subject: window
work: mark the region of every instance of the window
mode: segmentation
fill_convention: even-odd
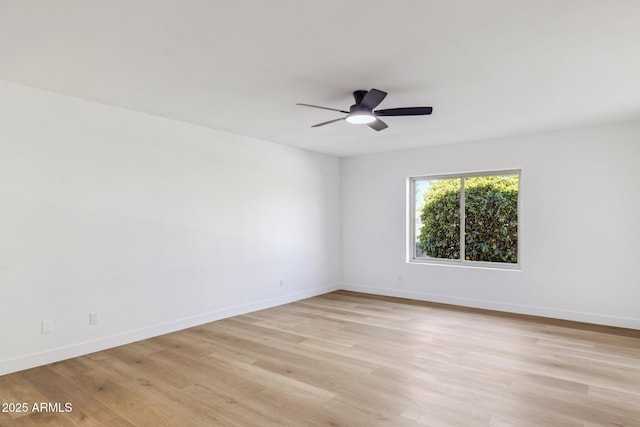
[[[513,268],[519,266],[518,241],[519,231],[518,210],[520,171],[516,170],[449,175],[415,177],[409,178],[409,243],[409,261],[452,263],[467,265]]]

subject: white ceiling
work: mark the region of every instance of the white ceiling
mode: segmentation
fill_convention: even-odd
[[[270,141],[342,156],[457,142],[640,118],[640,0],[225,0],[56,0],[0,0],[0,79]],[[351,91],[374,87],[390,93],[379,107],[434,106],[433,116],[384,118],[390,127],[380,132],[343,122],[312,129],[310,125],[340,117],[340,113],[295,106],[296,101],[348,110],[353,101]]]

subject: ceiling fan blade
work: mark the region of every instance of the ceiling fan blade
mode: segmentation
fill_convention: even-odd
[[[383,101],[387,94],[387,93],[376,89],[372,89],[366,93],[360,104],[370,110],[376,107]]]
[[[333,111],[341,112],[346,114],[350,114],[349,113],[348,111],[326,107],[313,105],[310,104],[298,103],[296,105],[304,106],[309,107],[315,108],[328,110]]]
[[[385,129],[389,126],[387,124],[382,121],[378,119],[377,118],[374,122],[370,123],[368,123],[368,126],[377,131],[380,131]]]
[[[401,116],[424,115],[428,115],[432,113],[432,107],[407,107],[403,108],[396,108],[377,110],[373,112],[377,116]]]
[[[343,120],[345,120],[345,118],[338,118],[340,119],[336,119],[324,122],[311,126],[312,127],[317,127],[322,126],[336,122]]]

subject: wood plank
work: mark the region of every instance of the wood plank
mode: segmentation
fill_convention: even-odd
[[[71,379],[73,376],[66,377],[58,373],[52,365],[35,370],[31,370],[24,372],[24,378],[37,390],[47,397],[47,402],[56,402],[62,404],[71,403],[73,409],[65,415],[77,425],[82,426],[95,426],[100,424],[117,416],[117,414],[106,406],[102,404],[91,395],[83,393],[74,393],[75,384]]]

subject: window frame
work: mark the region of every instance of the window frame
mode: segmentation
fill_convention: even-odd
[[[508,169],[467,172],[407,176],[407,252],[407,263],[443,265],[508,270],[521,270],[521,190],[522,170],[520,168]],[[518,175],[518,200],[517,213],[518,217],[517,232],[517,263],[478,261],[465,260],[465,189],[464,180],[468,178],[488,176],[504,176],[506,175]],[[429,180],[435,180],[439,179],[461,179],[460,204],[460,259],[451,259],[416,256],[416,199],[415,195],[416,181]]]

